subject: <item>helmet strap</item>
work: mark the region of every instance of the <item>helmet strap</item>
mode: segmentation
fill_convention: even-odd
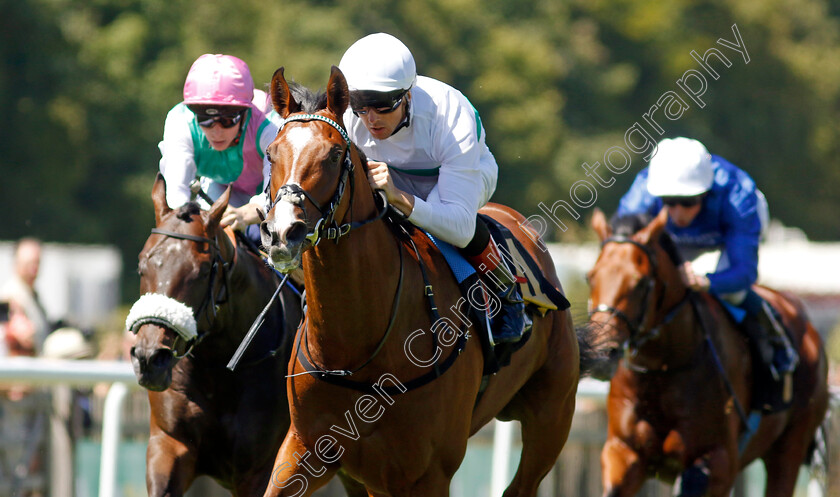
[[[243,116],[239,123],[239,130],[236,137],[233,141],[231,146],[237,146],[239,143],[242,135],[246,120],[248,116]],[[243,112],[249,112],[250,108]]]
[[[399,124],[394,130],[389,137],[394,135],[400,130],[404,127],[410,127],[410,105],[411,101],[410,92],[407,92],[403,98],[405,98],[405,115],[403,119]]]

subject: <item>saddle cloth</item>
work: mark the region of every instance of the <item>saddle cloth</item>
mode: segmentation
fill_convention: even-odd
[[[481,215],[486,222],[493,238],[499,248],[504,263],[519,282],[520,293],[526,302],[532,304],[543,314],[549,310],[567,309],[570,305],[566,297],[545,278],[536,262],[509,230],[488,216]],[[459,284],[475,273],[475,269],[464,257],[456,247],[435,237],[426,231],[422,230],[441,252],[454,274]]]

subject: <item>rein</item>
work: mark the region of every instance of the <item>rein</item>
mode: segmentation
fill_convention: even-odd
[[[380,351],[391,331],[397,311],[402,282],[403,268],[403,247],[397,235],[400,254],[400,281],[391,311],[391,317],[388,328],[372,354],[362,365],[352,370],[329,370],[313,365],[313,361],[308,357],[308,340],[306,336],[306,323],[302,331],[306,344],[302,353],[300,335],[296,336],[295,349],[295,355],[303,368],[304,372],[286,376],[291,377],[307,374],[331,384],[367,393],[397,395],[416,389],[434,381],[445,373],[454,363],[466,346],[469,335],[466,329],[459,330],[458,340],[446,360],[441,363],[436,363],[432,366],[432,370],[420,376],[396,385],[390,385],[384,386],[368,382],[355,381],[345,378],[359,371],[371,362]],[[412,248],[417,258],[424,282],[424,293],[429,304],[429,313],[433,324],[441,318],[434,299],[433,287],[429,280],[427,271],[415,243],[403,226],[399,226]],[[439,344],[437,333],[432,333],[433,343],[433,348],[437,348]]]
[[[396,318],[401,296],[404,277],[404,264],[403,249],[402,245],[398,243],[398,250],[400,258],[400,264],[399,277],[394,299],[392,303],[389,322],[383,335],[371,355],[359,366],[351,370],[328,370],[316,364],[311,358],[309,351],[309,346],[307,330],[308,319],[305,319],[303,326],[302,334],[304,338],[304,347],[301,356],[300,343],[300,339],[296,340],[296,353],[307,373],[314,371],[324,377],[335,376],[350,376],[364,368],[376,357],[383,347],[393,328]]]

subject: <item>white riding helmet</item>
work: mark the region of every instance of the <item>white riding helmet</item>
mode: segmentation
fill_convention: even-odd
[[[659,197],[666,197],[695,196],[706,192],[711,188],[714,178],[711,156],[704,145],[697,140],[681,137],[671,139],[664,139],[657,146],[656,152],[650,161],[647,185],[648,192],[652,195]]]
[[[410,89],[416,81],[416,68],[414,59],[410,51],[400,40],[393,36],[385,33],[376,33],[361,38],[348,48],[338,65],[347,80],[350,91],[365,91],[390,92]]]

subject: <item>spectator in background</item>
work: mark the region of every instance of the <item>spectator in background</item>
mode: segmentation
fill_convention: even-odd
[[[41,253],[41,242],[33,238],[23,238],[16,243],[15,247],[13,276],[0,289],[0,300],[9,304],[9,319],[5,326],[5,355],[39,355],[43,344],[50,330],[50,324],[34,286],[39,272]]]

